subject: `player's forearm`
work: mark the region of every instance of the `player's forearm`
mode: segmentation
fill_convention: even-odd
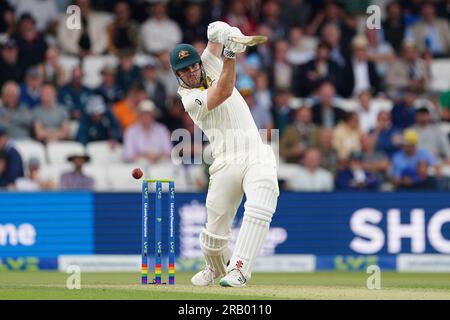
[[[225,95],[230,96],[232,93],[235,85],[236,77],[236,63],[234,59],[224,58],[224,62],[223,67],[217,86],[220,90],[224,92]]]

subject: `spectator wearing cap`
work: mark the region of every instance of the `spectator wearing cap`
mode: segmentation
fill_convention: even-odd
[[[83,69],[79,66],[72,68],[71,81],[62,87],[58,91],[58,102],[67,109],[71,119],[77,120],[81,118],[84,112],[84,108],[87,103],[89,98],[92,93],[90,89],[82,84],[83,78]]]
[[[112,110],[121,127],[122,131],[123,132],[137,121],[138,116],[138,112],[137,108],[140,102],[148,98],[145,90],[143,86],[138,84],[133,84],[128,90],[125,98],[119,101],[113,106]]]
[[[111,110],[106,105],[102,97],[100,96],[94,95],[89,98],[86,106],[85,111],[80,121],[78,131],[76,136],[76,140],[85,145],[90,142],[97,141],[108,141],[113,149],[115,144],[120,141],[121,136],[120,127]]]
[[[52,30],[59,18],[58,6],[56,0],[14,0],[14,5],[16,12],[16,16],[20,17],[23,14],[27,13],[31,13],[36,22],[36,26],[37,30],[41,32],[45,32],[48,30]]]
[[[0,124],[7,132],[10,137],[15,140],[26,139],[31,139],[32,118],[31,113],[26,106],[19,104],[20,88],[14,81],[8,81],[3,85],[1,93],[0,112]]]
[[[116,68],[111,65],[105,65],[101,71],[101,76],[102,80],[101,83],[94,91],[95,94],[102,96],[102,97],[110,110],[113,105],[119,101],[124,98],[124,91],[117,85],[116,80]]]
[[[336,190],[374,190],[378,189],[380,182],[375,174],[371,172],[364,169],[362,152],[356,151],[351,152],[344,168],[338,171],[336,178]]]
[[[43,76],[38,67],[30,67],[26,73],[25,82],[20,85],[20,103],[26,105],[29,109],[33,109],[40,103],[42,84],[43,86]]]
[[[304,152],[303,165],[298,167],[292,175],[287,181],[289,190],[295,191],[312,192],[319,192],[332,191],[334,187],[333,175],[328,171],[320,167],[321,161],[321,155],[319,150],[315,148],[309,148]]]
[[[334,105],[334,100],[336,96],[336,91],[334,86],[331,82],[325,81],[320,86],[317,91],[318,97],[318,101],[312,106],[313,118],[313,122],[317,125],[321,127],[328,128],[333,128],[337,125],[344,115],[344,111]]]
[[[80,7],[81,29],[69,29],[66,25],[67,16],[63,15],[60,20],[57,32],[57,41],[63,53],[75,55],[82,57],[102,54],[107,51],[108,43],[108,26],[111,22],[111,17],[107,14],[94,11],[91,7],[91,0],[75,0],[74,4]]]
[[[320,130],[312,121],[312,116],[311,109],[306,106],[302,106],[295,111],[294,116],[294,122],[289,126],[287,128],[281,137],[279,149],[280,155],[288,162],[299,163],[302,156],[305,150],[310,147],[315,146],[318,144]]]
[[[418,142],[417,147],[428,150],[436,159],[440,159],[450,164],[450,147],[449,143],[448,138],[444,133],[441,127],[440,123],[433,123],[431,117],[430,112],[426,107],[422,107],[417,109],[415,115],[415,124],[411,127],[417,134],[418,138]]]
[[[39,67],[44,79],[44,82],[52,83],[55,87],[59,87],[63,86],[66,82],[66,72],[63,66],[59,63],[60,53],[59,49],[55,46],[49,46],[46,51],[45,55],[45,59],[39,66]]]
[[[119,64],[117,68],[117,74],[116,81],[119,86],[122,90],[126,92],[131,85],[135,83],[142,83],[142,75],[140,67],[135,64],[133,59],[134,57],[134,52],[129,49],[122,49],[119,53]]]
[[[385,83],[387,91],[389,95],[397,95],[407,88],[412,88],[415,92],[420,93],[424,92],[428,87],[430,79],[430,71],[428,63],[419,57],[415,43],[406,41],[404,42],[402,47],[403,49],[401,58],[391,64],[385,76]]]
[[[150,61],[145,64],[142,71],[143,79],[143,84],[146,90],[147,94],[150,98],[155,104],[160,111],[164,112],[166,111],[167,99],[166,89],[163,83],[159,80],[157,70],[157,66],[156,61]]]
[[[338,154],[339,159],[344,159],[348,158],[349,154],[354,151],[361,152],[361,132],[359,128],[359,115],[355,112],[346,112],[342,120],[336,127],[334,130],[333,137],[334,135],[333,145]]]
[[[449,22],[443,19],[436,17],[436,9],[433,3],[427,1],[422,4],[421,11],[421,15],[422,19],[412,26],[407,32],[406,38],[414,41],[417,45],[419,52],[423,53],[427,51],[431,52],[434,57],[446,57],[450,56],[450,27]]]
[[[20,16],[18,23],[18,32],[13,36],[17,43],[19,51],[19,60],[23,65],[26,69],[32,66],[38,65],[40,63],[44,60],[46,49],[47,51],[47,44],[42,34],[37,30],[36,26],[36,22],[32,15],[28,13],[25,13]]]
[[[7,133],[4,128],[0,127],[0,188],[10,188],[14,187],[16,179],[24,176],[24,172],[22,158],[21,156],[10,141]]]
[[[358,35],[352,41],[352,55],[345,67],[343,71],[343,78],[341,79],[343,84],[341,91],[344,97],[356,96],[363,91],[370,90],[375,94],[381,91],[381,83],[374,63],[368,60],[368,54],[367,52],[368,44],[366,36]]]
[[[3,86],[4,83],[10,80],[20,83],[23,82],[24,78],[25,69],[22,63],[20,63],[19,57],[19,53],[15,39],[8,39],[2,44],[1,48],[0,71],[0,86]]]
[[[84,153],[79,153],[71,155],[66,159],[73,164],[74,168],[72,171],[64,172],[60,177],[59,185],[61,189],[66,190],[93,190],[95,184],[95,180],[91,177],[85,174],[83,170],[84,165],[90,161],[90,157]]]
[[[385,153],[390,159],[393,154],[399,150],[401,144],[402,138],[401,140],[402,130],[394,127],[393,128],[390,112],[383,110],[378,113],[376,127],[370,131],[370,134],[373,134],[376,140],[376,150]]]
[[[169,18],[167,12],[167,5],[162,2],[156,2],[151,8],[151,17],[143,23],[140,29],[140,38],[145,51],[153,55],[157,55],[165,51],[169,51],[179,43],[182,41],[182,32],[177,23]]]
[[[68,120],[70,119],[66,108],[59,105],[56,100],[56,91],[53,85],[49,84],[45,84],[42,89],[41,104],[33,110],[34,133],[36,139],[44,143],[55,141],[66,140],[70,138],[70,132]]]
[[[154,114],[156,107],[151,100],[144,100],[138,105],[139,115],[139,120],[125,131],[124,136],[124,157],[126,162],[134,162],[142,159],[154,164],[164,159],[169,159],[171,154],[172,146],[170,138],[170,133],[164,125],[155,121]]]
[[[415,107],[415,103],[417,96],[416,92],[411,88],[407,88],[402,94],[400,99],[398,99],[391,110],[392,124],[395,128],[404,129],[411,127],[415,121],[415,115],[416,111]]]
[[[339,78],[341,71],[339,65],[330,58],[331,49],[330,45],[325,42],[320,42],[317,47],[315,57],[305,64],[295,68],[293,76],[293,84],[292,88],[296,96],[309,96],[324,80],[330,81],[336,88],[339,84]]]
[[[119,51],[126,48],[136,50],[138,46],[138,26],[136,22],[132,20],[130,6],[128,2],[123,0],[120,0],[115,4],[114,9],[114,19],[107,29],[108,33],[108,52],[111,54],[115,54]]]
[[[415,171],[420,161],[424,161],[429,167],[434,167],[437,176],[441,173],[435,157],[426,149],[417,147],[418,143],[418,137],[417,132],[411,129],[406,129],[404,133],[402,141],[402,149],[394,154],[392,161],[392,175],[394,186],[402,186],[402,179],[405,173],[409,171]]]
[[[51,179],[46,179],[41,176],[40,171],[40,163],[38,159],[33,157],[29,159],[27,169],[26,176],[16,179],[15,188],[18,191],[33,191],[50,190],[54,190],[56,187],[56,183]]]

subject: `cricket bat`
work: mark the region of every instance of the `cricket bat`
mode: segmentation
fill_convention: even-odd
[[[234,42],[246,45],[247,46],[255,46],[263,43],[267,41],[267,36],[261,35],[248,36],[242,35],[244,36],[230,36],[229,39]]]

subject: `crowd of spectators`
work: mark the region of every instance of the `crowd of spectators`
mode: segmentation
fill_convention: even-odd
[[[47,143],[55,141],[75,140],[85,145],[94,141],[108,141],[112,149],[117,144],[123,144],[125,163],[143,159],[151,164],[170,158],[170,133],[179,127],[193,132],[194,125],[182,109],[177,93],[178,83],[169,64],[169,52],[178,42],[192,43],[200,53],[205,49],[207,24],[215,20],[222,20],[241,29],[244,34],[265,34],[269,40],[265,44],[251,48],[237,57],[237,86],[247,102],[259,129],[278,129],[280,161],[297,166],[297,171],[281,185],[287,189],[301,191],[364,190],[449,189],[448,179],[442,173],[442,167],[450,164],[450,138],[442,131],[441,124],[450,122],[450,74],[448,90],[436,91],[431,88],[431,64],[434,59],[450,58],[450,1],[384,1],[381,29],[368,29],[365,24],[367,7],[373,1],[251,0],[172,1],[116,0],[2,0],[0,4],[0,186],[13,188],[17,178],[35,179],[38,163],[18,164],[14,141],[27,139]],[[117,56],[118,64],[105,64],[100,71],[100,84],[94,88],[86,85],[83,61],[90,56]],[[66,9],[72,3],[81,9],[81,29],[68,29]],[[80,58],[80,64],[69,71],[60,64],[61,55]],[[338,104],[339,99],[352,99],[356,107],[349,111]],[[381,108],[373,102],[380,99],[389,100],[393,108]],[[134,57],[139,53],[150,57],[142,66],[136,63]],[[51,190],[57,186],[43,179],[37,184]]]

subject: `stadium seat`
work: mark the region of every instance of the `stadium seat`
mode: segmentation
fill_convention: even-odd
[[[372,99],[372,106],[375,110],[382,111],[386,111],[390,112],[393,106],[393,101],[388,99],[384,99],[374,98],[376,99]]]
[[[73,56],[69,55],[65,55],[61,54],[59,58],[59,62],[64,69],[65,72],[67,76],[67,80],[69,80],[71,79],[71,75],[72,69],[79,65],[80,63],[80,61],[78,57]]]
[[[134,56],[134,62],[137,66],[142,67],[146,65],[147,63],[152,62],[157,63],[157,59],[149,55],[139,53]]]
[[[105,165],[97,164],[87,164],[84,168],[84,173],[89,176],[93,178],[95,181],[94,190],[97,191],[106,191],[111,189],[109,183],[107,175],[107,171]]]
[[[114,150],[111,150],[108,142],[104,141],[97,141],[88,143],[86,147],[87,152],[91,157],[91,161],[94,163],[99,164],[114,163],[112,164],[119,163],[123,163],[123,149],[121,144],[117,144]]]
[[[280,163],[279,167],[278,168],[278,179],[281,180],[285,180],[287,181],[291,179],[297,172],[299,168],[299,165],[294,164]]]
[[[148,171],[146,167],[141,165],[133,164],[111,164],[106,166],[107,181],[108,185],[108,190],[113,191],[117,191],[140,192],[141,188],[140,180],[136,180],[132,178],[131,173],[134,168],[139,167],[144,171],[144,177],[148,177]]]
[[[109,55],[107,56],[90,56],[85,58],[83,62],[83,69],[84,75],[83,84],[90,88],[94,88],[98,86],[101,82],[101,70],[106,64],[117,65],[118,61],[117,57]]]
[[[67,157],[75,153],[84,153],[84,147],[81,143],[72,141],[62,141],[60,142],[52,142],[48,143],[47,148],[47,154],[50,164],[63,164],[67,162]]]
[[[450,59],[434,59],[431,64],[431,80],[430,89],[437,92],[442,92],[450,89]]]
[[[72,165],[68,163],[64,164],[57,164],[45,165],[41,166],[39,174],[40,178],[45,180],[49,179],[53,180],[59,187],[60,178],[63,173],[72,170]]]
[[[47,164],[47,160],[45,152],[45,147],[39,142],[31,140],[18,140],[14,141],[14,145],[20,154],[25,166],[26,166],[30,158],[34,157],[38,159],[41,165]]]

